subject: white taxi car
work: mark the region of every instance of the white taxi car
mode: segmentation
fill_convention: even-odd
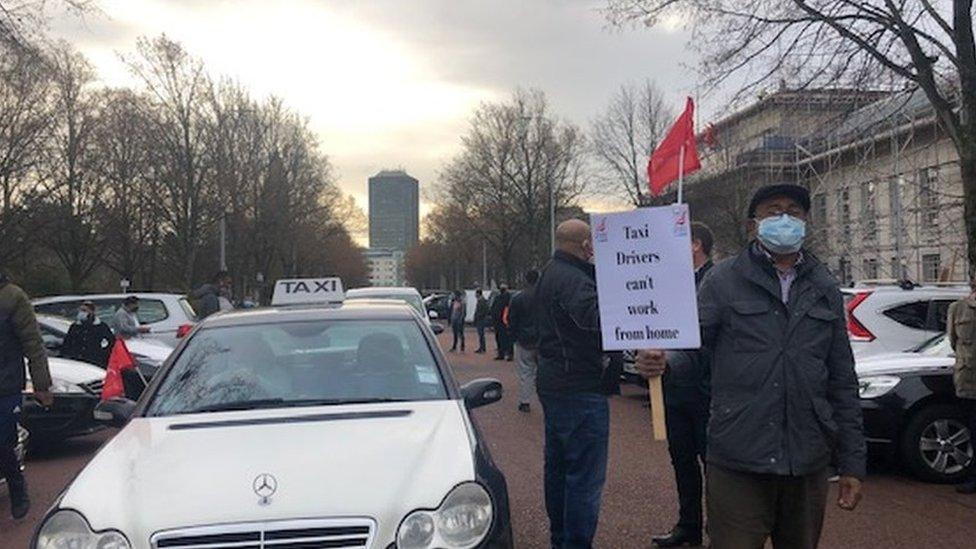
[[[216,315],[199,324],[160,369],[138,403],[122,400],[105,401],[95,412],[103,420],[123,427],[68,486],[39,526],[32,546],[37,549],[87,547],[103,549],[356,548],[402,549],[512,547],[507,490],[503,474],[495,465],[468,410],[501,399],[501,383],[484,378],[459,387],[430,330],[412,309],[400,303],[352,303],[333,308],[309,307],[260,309]]]

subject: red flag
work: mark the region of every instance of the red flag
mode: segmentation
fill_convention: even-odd
[[[127,369],[135,367],[136,363],[132,356],[128,350],[123,339],[117,338],[113,346],[108,362],[107,369],[101,396],[102,401],[108,400],[115,397],[125,397],[125,392],[122,376],[122,372]]]
[[[648,164],[648,176],[651,195],[658,196],[667,185],[679,178],[679,174],[688,174],[700,168],[700,163],[697,150],[694,129],[694,101],[688,96],[685,109],[674,125],[652,154]],[[679,166],[683,150],[683,166]]]
[[[718,147],[718,143],[715,128],[713,124],[709,124],[707,127],[703,137],[703,140],[708,147],[713,149]]]

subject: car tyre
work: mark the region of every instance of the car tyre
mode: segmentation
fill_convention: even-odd
[[[922,480],[935,483],[954,483],[963,480],[974,465],[974,441],[969,430],[965,412],[960,407],[949,404],[934,404],[925,407],[914,414],[907,424],[900,443],[900,454],[902,462],[913,475]],[[964,455],[968,458],[968,463],[960,464]]]

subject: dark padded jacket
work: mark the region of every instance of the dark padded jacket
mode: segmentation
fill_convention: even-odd
[[[509,331],[518,343],[523,347],[530,349],[536,348],[538,344],[538,333],[533,306],[535,287],[529,287],[513,295],[511,300],[509,312]]]
[[[24,358],[27,357],[33,385],[36,390],[47,390],[51,384],[47,355],[32,306],[26,293],[19,287],[11,283],[0,273],[0,396],[19,395],[25,389],[26,375]]]
[[[108,360],[116,337],[108,325],[97,318],[93,321],[74,322],[70,327],[61,348],[61,357],[78,360],[99,366],[103,368],[107,367]]]
[[[537,376],[537,389],[539,394],[610,393],[616,381],[603,356],[594,266],[562,251],[556,251],[552,259],[542,271],[535,293],[535,312],[539,338],[539,366]]]
[[[711,353],[711,413],[708,431],[708,462],[738,471],[782,475],[807,475],[826,468],[834,455],[839,474],[864,478],[866,451],[853,357],[846,328],[843,301],[838,285],[822,264],[808,252],[798,266],[787,304],[783,304],[780,280],[770,260],[754,244],[737,256],[714,267],[702,284],[699,303],[703,348]]]

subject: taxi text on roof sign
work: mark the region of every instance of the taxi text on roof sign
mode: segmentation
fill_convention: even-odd
[[[337,303],[341,303],[345,297],[341,278],[335,277],[321,278],[280,279],[276,282],[271,304],[274,306],[281,305]]]

